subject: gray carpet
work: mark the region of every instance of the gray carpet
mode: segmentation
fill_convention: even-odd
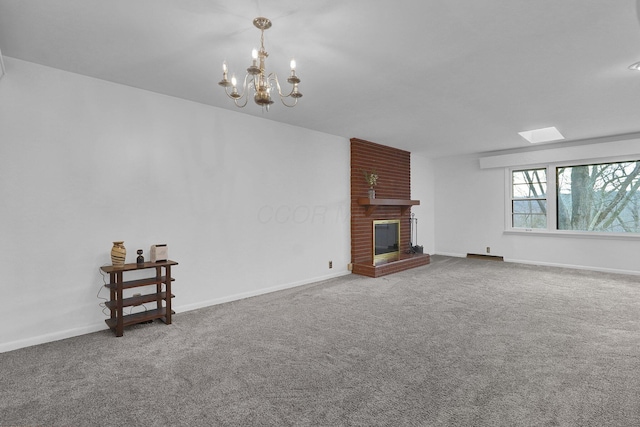
[[[640,277],[434,256],[431,265],[376,279],[354,275],[176,315],[172,326],[156,323],[127,328],[121,339],[106,331],[0,354],[0,425],[93,426],[583,426],[640,426]]]

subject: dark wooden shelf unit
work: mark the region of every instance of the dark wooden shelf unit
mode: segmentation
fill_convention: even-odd
[[[393,199],[380,199],[362,198],[358,198],[358,204],[367,207],[365,214],[366,216],[370,216],[374,212],[378,206],[397,206],[401,208],[401,214],[403,214],[412,206],[416,205],[420,205],[420,200]]]
[[[171,308],[171,299],[175,297],[171,292],[171,283],[175,280],[171,276],[171,267],[179,263],[170,260],[160,262],[146,262],[142,264],[126,264],[120,267],[110,266],[104,266],[100,269],[110,275],[110,282],[105,285],[110,291],[110,300],[105,303],[106,307],[110,309],[110,318],[105,320],[106,324],[113,330],[118,337],[123,335],[125,326],[141,323],[160,318],[165,324],[171,324],[174,312]],[[155,276],[136,280],[123,281],[123,272],[144,270],[146,269],[155,269]],[[150,285],[156,285],[155,292],[138,296],[123,298],[123,290]],[[124,315],[124,308],[143,304],[146,303],[156,303],[156,308],[142,312]],[[163,284],[166,291],[161,290]]]

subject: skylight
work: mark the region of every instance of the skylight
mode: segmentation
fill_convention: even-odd
[[[550,142],[562,140],[566,138],[554,127],[549,127],[527,131],[519,132],[519,136],[520,135],[530,143],[537,143]]]

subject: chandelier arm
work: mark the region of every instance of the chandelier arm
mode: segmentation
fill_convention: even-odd
[[[295,89],[295,85],[294,88],[293,86],[290,93],[286,95],[282,93],[280,84],[276,74],[274,73],[270,73],[268,77],[269,80],[275,82],[279,97],[283,105],[290,108],[295,107],[298,101],[298,98],[294,98],[294,100],[293,104],[287,104],[284,99],[291,97]]]
[[[297,103],[299,98],[294,98],[294,103],[291,105],[288,104],[283,100],[287,97],[280,97],[280,99],[283,105],[285,105],[287,107],[291,108],[295,107]]]
[[[227,88],[225,88],[225,93],[230,99],[234,99],[229,92],[229,89]]]
[[[275,83],[279,96],[282,97],[281,88],[276,74],[274,73],[269,73],[269,75],[267,77],[267,81],[270,82]]]
[[[279,95],[281,99],[286,97],[290,97],[294,90],[293,86],[289,94],[285,95],[282,92],[280,84],[276,74],[274,73],[270,73],[268,77],[268,79],[274,82],[275,82],[278,92]]]
[[[249,97],[248,83],[249,75],[250,74],[246,74],[244,79],[242,87],[242,93],[240,98],[236,99],[234,99],[234,103],[239,107],[242,108],[247,105]],[[244,103],[240,104],[237,102],[244,98]]]
[[[247,103],[248,99],[248,97],[244,96],[244,92],[243,95],[239,97],[235,97],[231,96],[232,95],[228,93],[228,89],[225,88],[225,92],[228,97],[234,101],[235,105],[239,107],[239,108],[243,108]],[[244,98],[244,103],[241,104],[237,101],[241,100]]]
[[[233,99],[236,106],[240,108],[242,108],[246,106],[248,102],[248,97],[244,97],[244,103],[240,104],[241,103],[237,102],[243,98]]]
[[[291,92],[287,95],[284,95],[280,94],[280,99],[283,105],[284,105],[291,108],[297,105],[297,103],[299,99],[299,97],[295,97],[291,95],[293,94],[295,89],[292,88]],[[284,99],[293,98],[294,100],[293,104],[287,104]]]
[[[249,91],[247,90],[248,84],[248,79],[250,78],[250,74],[246,74],[242,85],[242,91],[240,98],[245,97],[248,99],[249,95],[248,96]]]
[[[247,81],[249,75],[246,75],[242,87],[242,93],[237,96],[232,96],[228,91],[228,87],[225,87],[225,92],[228,97],[233,100],[237,107],[242,108],[246,106],[248,102],[248,98]],[[244,103],[240,103],[240,102],[244,97]],[[237,88],[233,88],[236,90],[236,94],[237,92]]]

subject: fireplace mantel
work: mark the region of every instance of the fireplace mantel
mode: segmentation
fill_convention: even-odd
[[[366,216],[370,216],[374,212],[378,206],[397,206],[401,208],[401,214],[403,214],[412,206],[421,204],[419,200],[395,199],[380,199],[362,198],[358,198],[358,204],[366,207],[367,209],[365,213]]]

